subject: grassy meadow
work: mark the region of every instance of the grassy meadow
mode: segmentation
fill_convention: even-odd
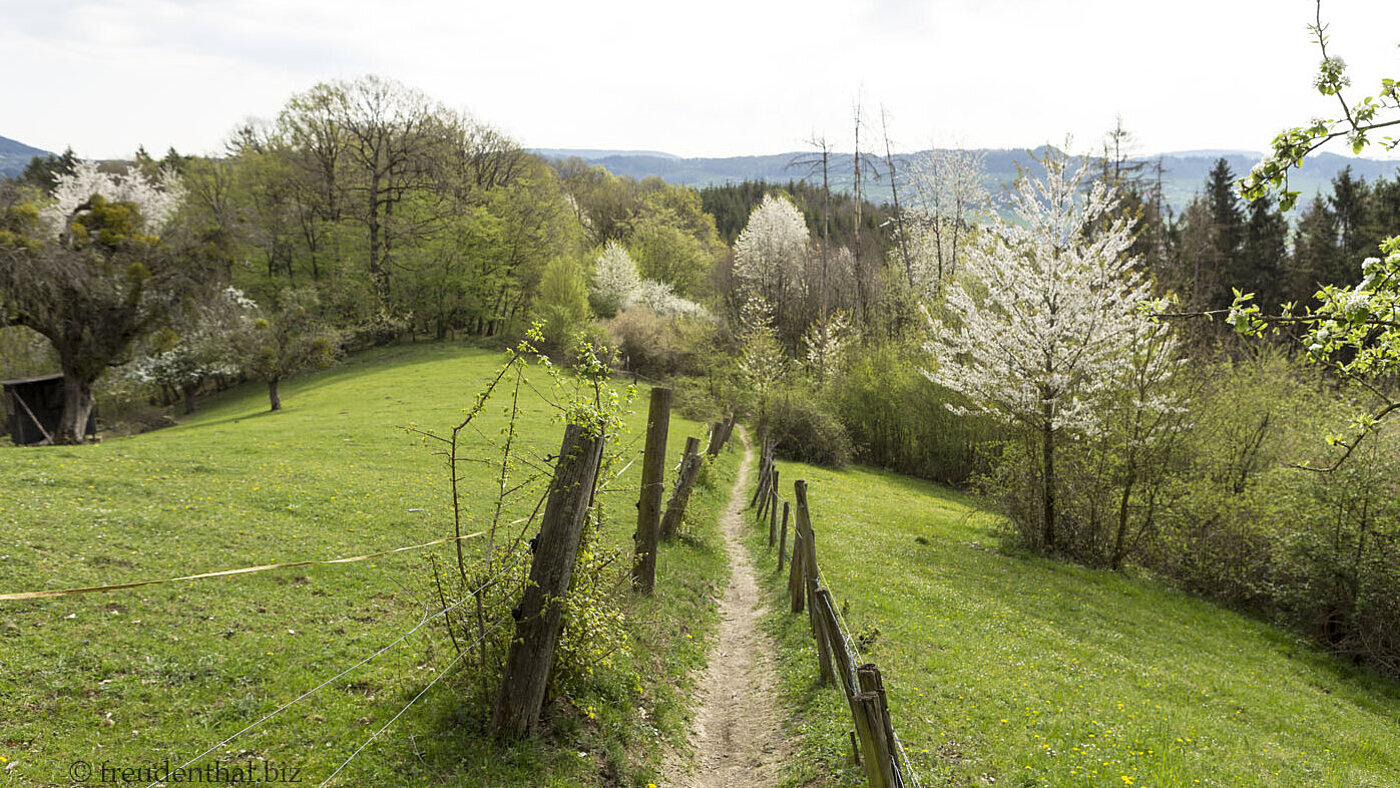
[[[864,657],[882,668],[895,725],[924,786],[1322,786],[1360,788],[1400,785],[1400,686],[1324,656],[1278,629],[1166,588],[1156,581],[1074,566],[1001,549],[993,518],[979,511],[975,500],[931,484],[866,468],[837,471],[779,462],[787,499],[795,479],[807,479],[820,565],[853,636],[865,640]],[[817,661],[805,617],[786,614],[786,586],[767,547],[767,527],[755,527],[749,543],[772,593],[771,629],[779,640],[783,696],[794,709],[798,752],[789,773],[789,785],[863,785],[849,758],[850,714],[838,689],[816,687]]]
[[[264,388],[254,383],[211,398],[177,427],[82,447],[0,448],[0,593],[120,583],[279,562],[330,559],[420,543],[453,535],[448,471],[434,444],[403,430],[403,426],[447,432],[504,361],[500,353],[431,344],[377,349],[326,372],[283,383],[284,411],[269,412]],[[456,550],[447,544],[351,564],[308,567],[39,600],[0,603],[0,785],[68,785],[86,762],[96,783],[100,768],[175,767],[393,641],[436,609],[428,557],[450,566]],[[684,740],[688,674],[701,664],[714,620],[712,600],[728,574],[715,523],[738,465],[738,449],[723,453],[693,497],[686,533],[659,555],[657,595],[630,603],[635,635],[630,659],[641,681],[601,678],[594,690],[554,705],[555,733],[541,740],[501,748],[485,741],[477,709],[459,699],[471,690],[447,676],[352,761],[336,782],[347,785],[549,786],[638,785],[653,780],[664,749]],[[436,622],[199,762],[298,771],[300,781],[318,784],[431,682],[455,654]],[[557,451],[562,427],[537,393],[524,390],[517,438],[539,457]],[[630,551],[639,461],[620,477],[603,543]],[[472,532],[488,517],[496,480],[488,466],[468,466],[463,483]],[[639,456],[647,402],[642,391],[620,444]],[[497,439],[507,420],[508,398],[487,406],[479,438]],[[677,458],[687,435],[705,436],[704,426],[673,417],[667,455]]]

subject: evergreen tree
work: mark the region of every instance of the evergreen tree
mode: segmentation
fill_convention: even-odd
[[[1252,202],[1249,206],[1244,239],[1237,269],[1238,281],[1226,283],[1245,292],[1254,292],[1258,303],[1271,306],[1291,300],[1281,279],[1288,259],[1287,241],[1289,229],[1287,221],[1277,207],[1272,198],[1267,197]]]
[[[1336,268],[1324,282],[1341,284],[1353,280],[1361,260],[1374,254],[1378,239],[1368,238],[1370,190],[1364,178],[1353,178],[1350,165],[1332,179],[1332,195],[1327,199],[1336,221],[1338,259]]]
[[[1206,303],[1213,308],[1227,306],[1233,299],[1231,288],[1247,284],[1244,280],[1248,273],[1241,270],[1240,257],[1245,234],[1245,217],[1235,186],[1236,177],[1224,157],[1218,159],[1207,179],[1205,196],[1210,222],[1210,248],[1206,258],[1209,268],[1215,275],[1214,285],[1205,291]]]
[[[1287,283],[1291,293],[1286,300],[1295,300],[1301,304],[1310,303],[1320,284],[1335,281],[1340,253],[1337,244],[1337,224],[1335,215],[1319,193],[1304,212],[1299,221],[1295,240],[1293,266]]]

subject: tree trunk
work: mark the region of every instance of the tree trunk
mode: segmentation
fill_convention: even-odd
[[[197,386],[193,384],[186,384],[181,387],[186,414],[193,414],[196,410],[195,398]]]
[[[58,427],[52,439],[58,444],[79,444],[85,441],[86,428],[94,403],[91,387],[91,381],[74,370],[64,369],[64,380],[65,403]]]
[[[1053,550],[1055,539],[1055,490],[1053,424],[1049,411],[1051,406],[1045,405],[1046,416],[1042,430],[1042,464],[1044,488],[1043,493],[1043,511],[1042,534],[1043,547],[1048,551]]]
[[[270,410],[275,411],[280,410],[282,406],[279,391],[280,378],[270,378],[268,381],[268,391],[270,403]]]
[[[1136,480],[1136,470],[1133,463],[1129,462],[1127,473],[1120,501],[1117,529],[1114,548],[1111,560],[1111,568],[1115,571],[1120,571],[1124,557],[1126,532],[1128,528],[1130,496]]]

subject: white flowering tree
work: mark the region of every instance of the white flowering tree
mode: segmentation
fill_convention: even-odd
[[[760,415],[765,414],[769,394],[785,375],[788,367],[788,360],[778,342],[771,305],[761,296],[753,296],[746,301],[741,309],[739,338],[741,345],[741,352],[737,367],[740,379],[744,386],[758,396]]]
[[[967,396],[973,408],[1028,430],[1038,439],[1042,499],[1039,541],[1046,550],[1056,549],[1055,450],[1063,432],[1094,433],[1102,429],[1108,401],[1127,386],[1135,348],[1155,330],[1141,308],[1149,299],[1149,286],[1127,253],[1132,241],[1131,224],[1122,218],[1110,219],[1114,196],[1102,182],[1085,189],[1088,170],[1081,166],[1072,172],[1065,157],[1047,157],[1043,181],[1022,176],[1011,193],[1014,220],[996,217],[978,233],[964,256],[962,274],[946,288],[947,321],[930,318],[933,338],[926,347],[934,356],[936,366],[926,373],[931,380]]]
[[[186,414],[195,412],[195,397],[208,378],[218,376],[233,377],[241,371],[237,356],[239,337],[251,327],[258,305],[236,288],[228,286],[216,297],[192,310],[175,327],[156,332],[150,352],[130,362],[125,371],[129,377],[141,383],[154,385],[183,396]]]
[[[921,299],[935,298],[947,279],[955,275],[964,251],[971,242],[973,224],[984,211],[988,195],[983,185],[984,167],[982,153],[958,150],[932,150],[927,154],[915,158],[911,164],[912,203],[906,212],[905,231],[909,237],[904,239],[902,259],[907,284]]]
[[[636,264],[624,247],[615,241],[609,240],[596,260],[595,267],[589,288],[590,301],[596,313],[604,317],[611,317],[626,308],[632,301],[641,283]]]
[[[635,262],[626,249],[614,241],[609,241],[597,259],[589,287],[589,300],[596,313],[603,317],[611,317],[634,305],[645,306],[661,317],[709,317],[709,313],[703,306],[677,295],[670,283],[640,278]]]
[[[761,296],[774,308],[781,310],[785,306],[787,293],[800,283],[809,249],[809,233],[801,212],[790,200],[769,194],[751,212],[747,223],[734,244],[734,274],[747,293]]]
[[[24,325],[47,337],[57,354],[65,379],[65,405],[54,442],[80,443],[93,403],[92,385],[107,367],[124,363],[137,342],[163,324],[175,309],[209,291],[212,278],[205,255],[180,253],[194,244],[171,230],[184,193],[176,176],[168,172],[152,180],[134,169],[125,173],[107,173],[89,162],[77,165],[72,174],[59,175],[51,200],[40,207],[15,203],[3,207],[9,227],[0,234],[0,325]],[[28,214],[34,221],[19,221]]]
[[[835,311],[824,318],[819,317],[809,325],[803,337],[803,345],[805,349],[805,363],[808,369],[819,382],[825,381],[830,371],[839,366],[847,349],[856,338],[856,332],[847,315],[841,311]]]

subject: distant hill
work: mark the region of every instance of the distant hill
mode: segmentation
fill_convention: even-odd
[[[791,152],[767,155],[718,158],[684,158],[665,153],[589,150],[538,149],[534,152],[552,159],[574,156],[603,166],[615,175],[638,178],[657,176],[669,182],[696,187],[755,180],[779,183],[791,180],[816,180],[820,176],[802,162],[811,161],[812,152]],[[1168,153],[1136,160],[1152,165],[1161,159],[1163,192],[1169,205],[1179,212],[1201,188],[1218,158],[1225,157],[1237,177],[1245,175],[1262,157],[1260,153],[1226,150],[1199,150]],[[1400,168],[1400,162],[1351,158],[1325,152],[1309,158],[1304,167],[1290,178],[1291,188],[1301,191],[1303,204],[1317,193],[1328,194],[1331,180],[1349,164],[1355,176],[1372,180],[1395,177]],[[986,186],[994,195],[1015,180],[1018,165],[1034,168],[1031,150],[984,149],[979,151],[983,156]],[[829,165],[832,189],[848,193],[854,181],[852,154],[837,154],[832,155]],[[864,188],[869,199],[876,202],[889,201],[885,162],[872,160],[873,169],[867,169]],[[915,154],[896,154],[896,167],[903,167]]]
[[[52,155],[47,151],[29,146],[14,140],[0,136],[0,176],[9,177],[15,177],[21,174],[31,159],[35,156],[45,156]]]

